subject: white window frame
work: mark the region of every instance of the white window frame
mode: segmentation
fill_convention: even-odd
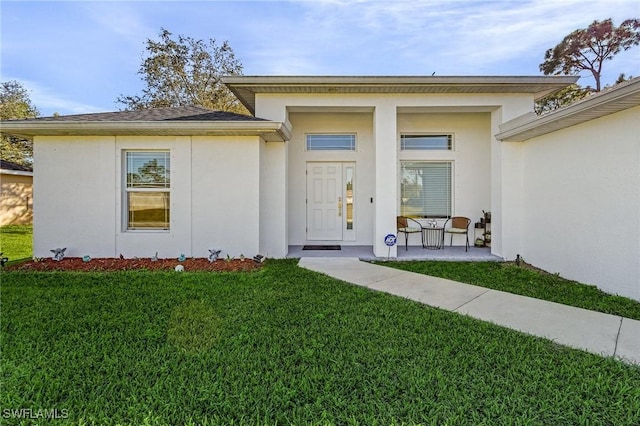
[[[310,133],[305,135],[305,151],[310,152],[338,151],[345,152],[355,152],[357,147],[357,135],[354,133]],[[310,139],[317,138],[324,138],[328,139],[335,138],[333,139],[341,137],[349,138],[348,145],[342,146],[338,145],[332,146],[331,145],[323,147],[310,147]]]
[[[169,232],[171,228],[171,219],[172,215],[171,208],[172,191],[171,182],[171,151],[168,149],[127,149],[122,151],[123,165],[122,169],[123,203],[123,217],[122,224],[124,232]],[[168,194],[168,199],[167,203],[168,215],[167,226],[131,227],[130,222],[129,201],[131,193],[164,193]],[[165,182],[163,186],[144,187],[134,186],[130,186],[128,181],[129,163],[130,154],[136,153],[155,154],[162,154],[165,159],[164,165],[168,165],[169,171],[168,181]]]
[[[454,161],[450,160],[431,160],[409,159],[404,159],[400,161],[398,172],[399,170],[399,209],[400,215],[421,218],[444,219],[451,217],[452,213],[454,210]],[[448,182],[448,188],[446,188],[448,195],[448,202],[446,206],[446,212],[429,214],[429,212],[423,211],[419,213],[413,212],[407,207],[407,203],[411,203],[411,197],[402,197],[407,194],[403,193],[403,174],[404,164],[436,164],[447,165],[449,174],[447,178]]]
[[[454,151],[454,138],[452,133],[402,133],[400,136],[400,151]],[[405,141],[414,138],[447,138],[447,147],[443,147],[435,146],[431,147],[427,146],[421,146],[414,144],[406,144]]]

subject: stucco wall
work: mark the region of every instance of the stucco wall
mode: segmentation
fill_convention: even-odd
[[[640,106],[530,140],[522,143],[522,212],[522,255],[526,261],[550,272],[557,273],[564,277],[595,285],[610,293],[615,293],[640,300],[640,176],[640,119]]]
[[[32,191],[33,181],[33,177],[19,174],[2,173],[0,176],[0,226],[8,225],[31,224],[33,217],[33,196]]]
[[[286,257],[288,250],[288,231],[287,226],[290,215],[287,192],[288,180],[288,142],[261,142],[260,147],[260,178],[259,182],[260,202],[260,242],[259,253],[268,257],[282,258]]]
[[[116,210],[115,201],[116,181],[115,174],[116,152],[114,137],[34,137],[34,163],[37,167],[34,173],[34,255],[40,257],[51,257],[50,248],[67,247],[66,255],[76,257],[89,254],[93,257],[113,257],[115,252],[115,238]]]
[[[34,160],[39,166],[34,178],[35,213],[34,220],[34,255],[43,257],[50,256],[49,250],[56,247],[67,247],[66,256],[116,257],[121,254],[127,257],[150,257],[157,252],[160,258],[175,257],[182,253],[188,256],[207,257],[209,248],[223,249],[223,254],[253,256],[259,251],[259,147],[260,137],[197,137],[105,136],[101,137],[36,137],[34,142]],[[169,231],[126,231],[126,213],[123,206],[123,153],[127,150],[170,150],[171,168],[171,210]]]
[[[222,249],[224,254],[228,253],[233,258],[241,254],[252,257],[259,252],[259,236],[260,186],[259,181],[260,165],[259,148],[260,140],[256,137],[219,138],[205,137],[193,137],[191,161],[192,179],[192,192],[189,196],[192,203],[192,220],[193,252],[196,257],[206,257],[210,248]]]
[[[499,141],[492,135],[491,158],[491,168],[492,242],[491,253],[511,261],[521,251],[522,243],[522,186],[522,145],[515,143],[506,143]],[[500,124],[533,111],[534,97],[506,96],[501,107],[491,112],[491,134],[496,136],[500,131]]]

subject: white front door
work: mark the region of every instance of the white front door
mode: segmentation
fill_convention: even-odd
[[[343,194],[342,187],[343,173],[342,162],[331,163],[309,162],[307,166],[307,240],[341,241],[343,237]]]

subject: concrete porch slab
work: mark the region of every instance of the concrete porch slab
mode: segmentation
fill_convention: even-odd
[[[504,261],[501,257],[491,254],[491,249],[487,247],[471,247],[467,252],[463,246],[446,246],[439,250],[433,250],[425,249],[420,246],[409,246],[407,251],[403,246],[398,246],[397,251],[397,258],[391,258],[390,261],[421,260],[460,261]],[[361,260],[378,260],[383,261],[388,259],[384,256],[376,257],[373,252],[373,247],[360,245],[342,245],[340,250],[302,250],[303,246],[299,245],[289,245],[287,258],[305,258],[309,257],[328,258],[337,258],[342,257],[353,258],[357,258]]]

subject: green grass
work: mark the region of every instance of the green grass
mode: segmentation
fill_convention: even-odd
[[[23,408],[67,410],[69,418],[52,424],[144,424],[377,425],[532,425],[589,424],[634,425],[640,421],[640,368],[565,347],[544,340],[397,297],[354,286],[296,267],[296,260],[268,261],[260,272],[227,274],[143,272],[101,273],[2,273],[1,314],[0,411]]]
[[[377,262],[383,265],[400,269],[444,278],[493,289],[555,302],[568,305],[640,320],[640,302],[624,297],[607,294],[596,287],[565,279],[557,275],[537,271],[510,263],[490,262],[458,262],[436,261],[404,261],[400,262]]]
[[[9,225],[7,226],[0,227],[0,251],[5,256],[9,258],[11,262],[19,260],[30,259],[32,256],[33,251],[32,236],[32,225]]]

